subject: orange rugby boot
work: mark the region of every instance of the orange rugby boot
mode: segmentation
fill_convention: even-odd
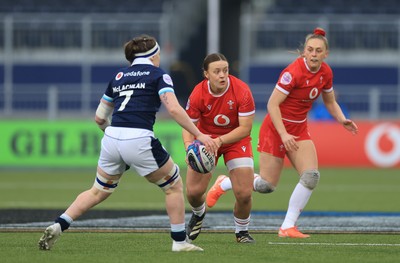
[[[215,182],[208,192],[206,198],[206,202],[208,207],[211,208],[216,204],[221,195],[225,194],[226,192],[223,190],[222,189],[220,185],[221,183],[227,176],[223,175],[220,175]]]
[[[278,234],[279,237],[299,238],[309,238],[310,236],[311,235],[304,234],[300,232],[297,228],[297,226],[292,227],[287,229],[284,229],[280,228]]]

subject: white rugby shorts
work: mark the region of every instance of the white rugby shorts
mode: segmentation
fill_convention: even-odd
[[[101,169],[110,175],[122,174],[126,169],[126,165],[130,166],[133,169],[141,176],[145,176],[157,170],[167,162],[170,156],[158,139],[154,137],[154,133],[152,131],[144,129],[117,127],[107,127],[101,142],[101,150],[98,164]]]

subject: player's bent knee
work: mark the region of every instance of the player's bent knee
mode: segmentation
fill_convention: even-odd
[[[94,181],[94,186],[101,191],[105,192],[110,193],[114,192],[115,188],[118,186],[119,180],[120,179],[115,180],[111,180],[104,177],[97,173],[96,176],[95,183]]]
[[[177,164],[174,164],[174,165],[170,172],[165,176],[161,179],[154,183],[157,184],[163,191],[167,191],[168,190],[176,184],[180,179],[180,172],[179,168]]]
[[[255,180],[254,185],[254,189],[256,192],[263,193],[271,193],[277,188],[270,183],[266,181],[260,177],[259,177]]]
[[[320,178],[320,174],[318,170],[312,169],[314,170],[307,170],[303,172],[300,178],[300,183],[305,187],[311,190],[312,190],[316,187],[318,183]]]

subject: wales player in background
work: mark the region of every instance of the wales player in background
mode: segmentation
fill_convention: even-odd
[[[304,45],[299,57],[281,72],[279,79],[269,99],[267,107],[268,111],[260,128],[258,147],[260,154],[260,175],[254,175],[254,190],[261,193],[270,193],[274,191],[278,184],[284,163],[284,159],[286,155],[298,173],[300,179],[290,198],[287,212],[284,220],[278,232],[279,237],[300,238],[306,238],[310,235],[304,234],[297,229],[296,223],[319,181],[320,175],[318,168],[317,153],[307,127],[307,115],[311,108],[314,101],[322,94],[323,102],[334,119],[346,129],[354,134],[358,132],[357,124],[346,118],[335,98],[333,87],[333,76],[331,68],[323,61],[328,57],[329,51],[328,41],[325,35],[325,31],[317,27],[312,34],[307,35]],[[227,176],[219,176],[207,195],[207,203],[209,207],[213,207],[221,195],[232,188],[230,180]]]

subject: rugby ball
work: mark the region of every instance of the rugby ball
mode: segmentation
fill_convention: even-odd
[[[191,168],[195,171],[199,173],[205,174],[210,172],[214,169],[215,165],[215,156],[207,151],[205,146],[200,142],[200,141],[196,140],[188,146],[186,156],[189,164]]]

